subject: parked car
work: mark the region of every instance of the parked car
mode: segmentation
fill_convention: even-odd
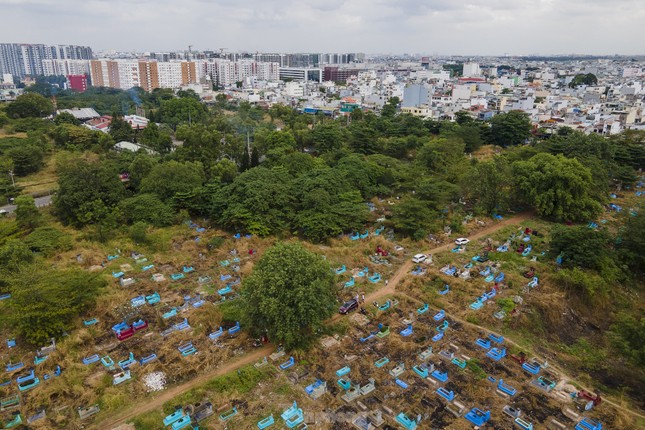
[[[359,305],[358,301],[355,299],[351,299],[343,304],[340,308],[339,311],[340,314],[345,315],[357,309],[358,309]]]
[[[423,254],[417,254],[412,258],[412,262],[415,263],[422,263],[427,259],[427,255]]]
[[[455,244],[459,246],[465,245],[469,243],[470,240],[466,238],[458,238],[455,240]]]

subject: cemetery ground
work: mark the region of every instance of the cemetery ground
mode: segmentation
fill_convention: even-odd
[[[123,238],[102,246],[78,238],[72,250],[56,255],[50,262],[59,267],[78,267],[102,273],[110,282],[91,313],[79,317],[76,330],[34,355],[33,348],[19,341],[9,348],[12,333],[4,333],[3,364],[6,369],[0,388],[2,403],[1,419],[6,427],[18,420],[34,428],[112,428],[129,421],[138,429],[164,429],[164,418],[184,423],[188,414],[205,418],[198,424],[189,418],[188,425],[217,429],[276,428],[288,425],[325,429],[364,428],[381,423],[380,428],[467,429],[478,423],[488,428],[573,428],[582,420],[598,419],[608,429],[636,429],[643,425],[638,395],[628,396],[622,387],[635,370],[625,369],[625,378],[618,383],[604,377],[599,361],[612,360],[588,342],[598,336],[603,316],[573,301],[557,284],[557,264],[546,255],[551,224],[522,215],[501,220],[471,220],[460,235],[472,239],[463,249],[454,245],[455,234],[421,244],[396,240],[385,231],[375,236],[376,223],[365,239],[339,238],[324,246],[305,244],[309,249],[324,256],[336,272],[339,302],[365,294],[364,311],[332,317],[318,345],[307,351],[279,351],[277,345],[263,344],[249,336],[237,304],[241,280],[251,272],[254,263],[277,239],[226,235],[194,223],[154,231],[149,245],[138,246]],[[411,256],[431,249],[432,262],[412,265]],[[605,218],[609,226],[618,222],[619,214],[608,212]],[[603,400],[597,405],[592,400],[600,387]],[[629,198],[619,203],[626,207],[637,204]],[[586,387],[589,397],[577,394]]]

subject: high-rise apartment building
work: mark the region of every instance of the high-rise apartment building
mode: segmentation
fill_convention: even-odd
[[[87,75],[83,74],[81,75],[67,75],[67,79],[69,88],[75,91],[82,92],[86,91],[88,86]]]
[[[0,74],[7,73],[21,78],[25,76],[34,76],[44,74],[44,69],[43,62],[47,60],[88,60],[92,59],[92,50],[88,47],[72,45],[53,45],[31,44],[0,43]]]
[[[55,59],[42,60],[42,74],[46,76],[61,75],[90,75],[90,60]]]
[[[152,60],[112,60],[102,59],[90,61],[92,85],[124,89],[129,89],[133,87],[140,87],[147,91],[151,91],[157,88],[176,88],[197,82],[197,69],[195,63],[184,61],[160,62]]]

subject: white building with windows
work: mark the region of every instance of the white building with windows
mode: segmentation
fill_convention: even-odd
[[[478,63],[464,63],[463,66],[463,76],[466,77],[476,77],[481,75],[481,72],[480,67]]]

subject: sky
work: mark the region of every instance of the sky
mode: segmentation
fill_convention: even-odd
[[[260,52],[336,52],[448,54],[458,55],[607,54],[645,54],[645,5],[643,0],[136,0],[0,0],[0,42],[90,45],[95,50],[135,51],[139,52],[185,50],[191,44],[195,50],[216,50]]]

